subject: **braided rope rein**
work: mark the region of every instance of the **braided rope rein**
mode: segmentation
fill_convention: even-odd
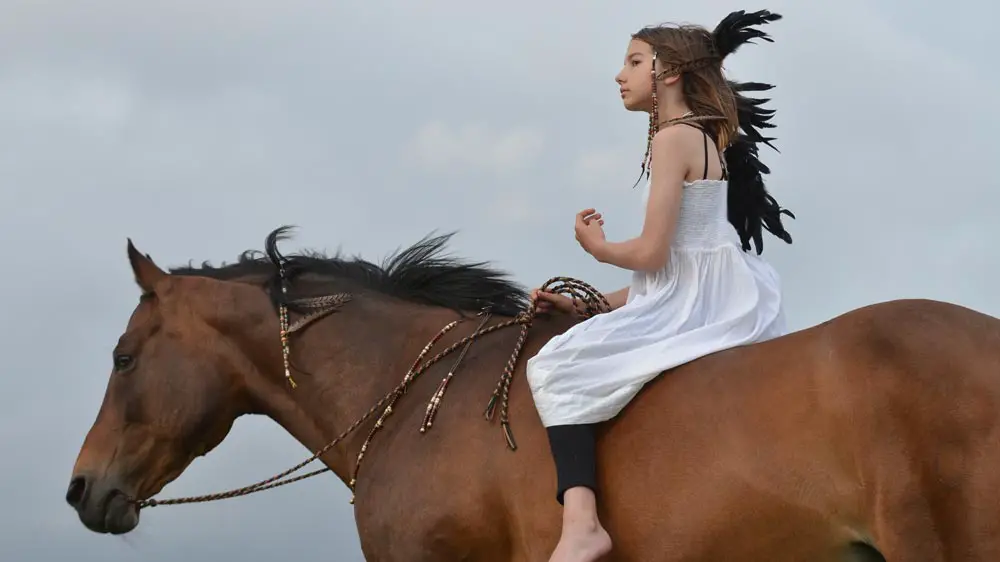
[[[516,364],[536,314],[536,301],[532,296],[527,310],[510,319],[488,327],[484,327],[491,316],[488,309],[478,313],[484,319],[473,333],[455,342],[421,365],[420,363],[437,341],[463,320],[453,321],[440,330],[423,349],[399,384],[375,403],[367,412],[336,437],[304,461],[278,474],[250,485],[216,493],[159,500],[152,498],[141,500],[129,499],[139,509],[167,505],[202,503],[244,496],[297,482],[330,471],[327,467],[283,480],[281,480],[316,460],[352,433],[381,407],[386,405],[359,452],[349,486],[352,492],[350,503],[354,503],[354,491],[359,467],[370,442],[392,412],[395,404],[407,390],[410,384],[430,367],[460,348],[464,348],[456,362],[440,384],[430,400],[419,433],[425,433],[432,425],[433,419],[448,384],[469,347],[479,337],[519,323],[521,330],[514,349],[488,402],[485,413],[487,421],[492,420],[496,404],[500,402],[500,421],[508,447],[513,451],[517,449],[510,426],[508,415],[509,390]],[[580,314],[586,318],[612,310],[606,297],[589,284],[573,278],[558,276],[548,280],[540,289],[547,292],[568,295],[583,302],[586,308]],[[288,351],[288,336],[332,312],[350,299],[346,294],[305,299],[301,304],[306,307],[323,309],[308,315],[289,328],[287,321],[287,307],[281,306],[281,339],[286,358],[285,369],[287,378],[292,388],[296,386],[290,375],[287,359]]]

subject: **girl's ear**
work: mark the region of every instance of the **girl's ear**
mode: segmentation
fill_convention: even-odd
[[[680,78],[680,74],[675,74],[668,76],[662,76],[664,68],[660,60],[654,55],[653,61],[654,76],[656,76],[658,81],[668,86],[677,82]]]
[[[669,76],[661,79],[661,82],[665,85],[672,85],[676,83],[680,78],[680,74],[674,74],[676,75]]]

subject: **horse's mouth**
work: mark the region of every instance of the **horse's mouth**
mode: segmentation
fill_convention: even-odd
[[[127,533],[135,529],[139,522],[139,509],[123,492],[116,490],[107,495],[100,509],[103,514],[102,528],[92,529],[96,532],[114,534],[118,535]]]

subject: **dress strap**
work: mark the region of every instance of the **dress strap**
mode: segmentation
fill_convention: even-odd
[[[706,180],[708,179],[708,170],[709,166],[708,159],[708,134],[703,128],[702,130],[704,137],[704,164],[703,179]]]
[[[702,126],[692,123],[684,122],[679,124],[687,125],[697,129],[701,130],[704,136],[704,162],[703,179],[708,180],[708,170],[709,166],[708,159],[708,149],[710,136],[707,130]],[[721,151],[718,153],[720,160],[720,164],[722,171],[722,180],[728,180],[728,171],[723,153]]]

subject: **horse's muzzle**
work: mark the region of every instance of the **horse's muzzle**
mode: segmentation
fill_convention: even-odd
[[[122,534],[130,532],[138,525],[139,515],[137,507],[129,501],[128,497],[116,483],[106,478],[94,478],[84,474],[77,474],[71,480],[66,495],[66,502],[76,510],[84,526],[90,530],[99,533]]]

